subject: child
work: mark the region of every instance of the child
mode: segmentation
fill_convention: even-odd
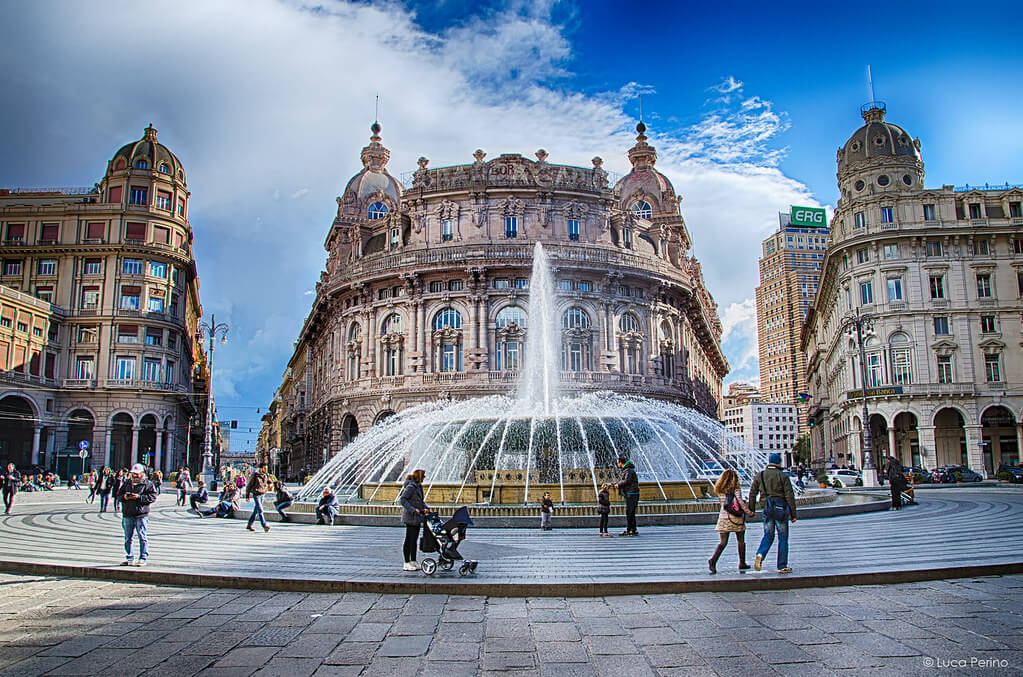
[[[551,517],[554,510],[553,503],[550,492],[545,492],[541,502],[541,530],[547,531],[552,530],[551,523]]]
[[[601,488],[597,498],[598,504],[597,511],[600,516],[599,535],[604,538],[609,538],[612,536],[607,532],[608,519],[610,508],[609,490],[611,485],[605,483]]]

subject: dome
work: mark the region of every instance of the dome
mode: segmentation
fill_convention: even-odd
[[[633,196],[639,194],[654,198],[659,202],[663,195],[674,196],[674,188],[668,179],[654,168],[657,159],[656,148],[646,143],[647,139],[645,135],[646,127],[641,121],[636,128],[638,133],[636,145],[627,153],[634,169],[614,186],[614,192],[623,208],[628,208]]]
[[[171,176],[177,176],[181,172],[181,179],[184,180],[183,168],[177,157],[165,146],[157,141],[157,130],[150,124],[144,131],[144,135],[140,140],[124,145],[114,155],[109,165],[111,169],[116,170],[134,167],[142,162],[146,163],[145,167],[138,167],[153,170],[160,171]]]
[[[917,161],[921,160],[919,139],[914,139],[901,127],[885,121],[886,108],[882,102],[873,102],[864,106],[861,112],[866,124],[855,131],[838,153],[838,173],[867,159],[889,157],[905,157]]]
[[[353,177],[345,187],[344,196],[346,200],[356,200],[361,201],[377,193],[381,193],[393,200],[394,206],[399,203],[402,187],[398,181],[386,171],[386,166],[390,156],[389,150],[380,144],[381,138],[379,134],[381,127],[375,121],[371,127],[372,134],[369,145],[363,148],[361,155],[364,169]]]

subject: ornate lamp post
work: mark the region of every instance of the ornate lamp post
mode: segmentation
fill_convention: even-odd
[[[212,393],[213,361],[215,338],[220,335],[222,344],[226,343],[229,326],[225,323],[216,324],[215,315],[211,315],[211,322],[199,322],[198,331],[201,337],[209,339],[208,372],[209,370],[207,408],[205,425],[202,475],[207,487],[212,487],[215,476],[212,460],[212,404],[213,398]]]
[[[867,374],[865,362],[864,340],[863,333],[871,329],[876,316],[872,314],[861,314],[858,307],[854,314],[846,317],[843,321],[843,329],[850,334],[855,332],[859,354],[861,383],[862,407],[861,429],[863,456],[862,480],[864,487],[874,487],[878,486],[876,471],[872,456],[872,448],[867,401]]]

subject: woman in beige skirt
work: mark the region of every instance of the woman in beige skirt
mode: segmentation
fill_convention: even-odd
[[[727,545],[730,533],[735,533],[739,558],[739,571],[751,568],[745,561],[745,542],[744,537],[746,516],[750,516],[754,514],[742,498],[738,475],[734,469],[728,468],[722,474],[714,486],[721,505],[719,516],[715,529],[720,535],[720,541],[712,557],[708,560],[709,572],[715,575],[717,561]]]

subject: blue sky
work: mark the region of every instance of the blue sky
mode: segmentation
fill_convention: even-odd
[[[659,166],[683,197],[683,213],[726,328],[724,347],[734,370],[725,381],[758,379],[753,298],[761,240],[777,226],[777,212],[794,203],[833,206],[836,198],[834,152],[860,124],[858,107],[867,100],[866,65],[873,66],[876,97],[887,102],[890,119],[922,140],[928,185],[1023,181],[1023,137],[1017,99],[1023,83],[1023,54],[1013,33],[1021,25],[1016,4],[989,2],[968,15],[952,3],[903,3],[878,7],[831,3],[729,3],[726,11],[710,3],[650,2],[504,2],[368,3],[218,0],[179,3],[172,12],[160,4],[109,2],[71,3],[42,0],[8,5],[0,32],[0,88],[6,101],[0,113],[0,186],[86,186],[100,179],[111,154],[151,122],[188,170],[203,308],[232,326],[231,342],[218,349],[214,388],[223,417],[243,422],[233,446],[245,448],[283,372],[325,257],[322,243],[336,208],[334,200],[360,165],[376,92],[393,174],[411,170],[420,154],[436,165],[470,161],[475,147],[498,153],[549,150],[551,161],[585,165],[598,153],[610,170],[625,172],[641,91],[651,141],[660,151]]]

